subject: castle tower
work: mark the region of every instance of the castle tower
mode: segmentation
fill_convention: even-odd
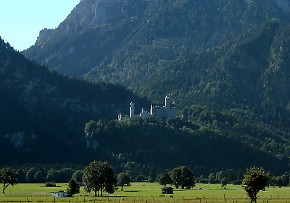
[[[133,102],[131,102],[130,105],[130,118],[134,117],[135,113],[135,107]]]
[[[168,110],[170,109],[171,101],[170,97],[168,96],[166,96],[165,99],[165,109]]]
[[[153,105],[151,103],[150,111],[150,113],[153,117]]]

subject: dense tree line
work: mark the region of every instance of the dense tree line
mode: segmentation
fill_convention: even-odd
[[[179,187],[190,188],[196,183],[220,184],[222,188],[229,184],[234,184],[241,185],[246,170],[237,170],[231,169],[216,171],[211,171],[209,174],[205,173],[199,174],[195,167],[193,171],[188,166],[176,166],[173,168],[164,170],[160,169],[158,174],[150,173],[144,170],[137,174],[132,173],[135,167],[128,168],[124,168],[116,163],[110,167],[113,167],[114,176],[113,181],[115,186],[120,186],[122,191],[124,185],[129,186],[131,181],[138,182],[145,181],[154,182],[158,182],[162,185],[173,185],[177,188]],[[57,183],[69,182],[70,186],[68,187],[71,195],[75,194],[78,190],[78,185],[83,185],[85,180],[84,177],[84,173],[89,169],[84,170],[85,166],[76,166],[72,168],[68,168],[68,166],[54,166],[54,170],[51,166],[41,166],[37,165],[28,167],[26,166],[12,168],[6,167],[0,169],[1,173],[0,180],[4,185],[4,187],[8,187],[7,180],[3,178],[10,174],[14,176],[8,180],[13,180],[13,185],[19,183],[42,183],[47,186],[53,187],[57,186]],[[269,180],[269,184],[273,186],[277,186],[281,187],[290,185],[290,173],[285,173],[278,176],[272,174]],[[91,167],[97,165],[93,163]],[[98,163],[103,163],[99,161]],[[26,179],[31,178],[33,179]]]
[[[83,169],[82,182],[84,185],[85,190],[90,193],[92,191],[94,192],[94,196],[103,196],[103,191],[111,194],[115,192],[117,184],[122,187],[122,192],[125,184],[130,186],[130,178],[127,173],[122,172],[118,174],[117,178],[111,165],[108,162],[94,161],[87,166]],[[256,203],[257,199],[257,195],[260,190],[264,190],[266,186],[269,186],[270,182],[270,173],[261,167],[252,167],[248,168],[244,174],[242,183],[244,188],[252,202]],[[174,185],[177,190],[180,186],[182,189],[189,189],[195,186],[196,181],[195,176],[191,170],[186,166],[180,166],[175,168],[171,171],[159,175],[158,182],[165,186],[168,184]],[[3,183],[3,188],[2,193],[4,194],[6,189],[9,185],[13,186],[18,184],[19,179],[19,175],[17,171],[9,167],[4,168],[0,169],[0,182]],[[68,183],[67,192],[68,196],[72,196],[80,192],[80,184],[76,180],[72,178]],[[225,186],[224,178],[229,177],[227,172],[222,175],[223,177],[222,186]],[[45,185],[51,187],[51,185]],[[54,187],[57,185],[52,186]],[[289,181],[289,175],[288,178]]]
[[[226,135],[222,132],[203,125],[195,124],[179,120],[169,121],[161,120],[152,118],[148,119],[140,119],[136,118],[121,122],[116,120],[108,121],[101,120],[88,122],[85,127],[85,136],[93,150],[99,150],[106,149],[107,153],[111,153],[115,157],[114,162],[124,168],[131,162],[139,164],[152,166],[160,169],[173,168],[176,164],[181,165],[185,164],[191,167],[198,175],[205,174],[209,174],[212,169],[218,170],[218,168],[231,168],[235,170],[244,169],[251,165],[262,165],[276,173],[288,171],[284,161],[244,142],[244,143],[238,138]],[[276,163],[282,167],[278,169],[273,163]],[[236,161],[237,156],[240,161],[237,165]],[[209,147],[214,145],[215,148]]]

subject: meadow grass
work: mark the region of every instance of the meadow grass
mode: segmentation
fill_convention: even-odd
[[[88,194],[81,188],[81,193],[73,197],[61,198],[54,198],[51,196],[51,192],[56,192],[62,190],[66,191],[67,185],[63,183],[61,184],[57,184],[58,187],[44,187],[44,184],[19,184],[13,187],[9,186],[6,190],[5,194],[0,194],[0,202],[57,202],[84,202],[97,203],[101,202],[114,203],[160,203],[164,202],[171,203],[183,203],[187,202],[200,203],[226,202],[231,203],[242,203],[250,202],[242,186],[238,185],[227,185],[226,189],[222,188],[221,185],[215,184],[198,184],[193,188],[189,190],[175,189],[173,195],[162,195],[161,190],[162,186],[156,183],[132,183],[131,186],[125,186],[122,192],[120,187],[114,194],[110,194],[104,193],[104,197],[94,197],[92,193]],[[260,203],[290,203],[290,187],[269,187],[264,191],[260,191],[258,201]]]

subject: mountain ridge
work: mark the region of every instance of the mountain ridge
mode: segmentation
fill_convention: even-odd
[[[80,12],[81,16],[74,15],[74,11],[48,38],[41,39],[38,44],[23,52],[29,58],[49,65],[54,69],[67,74],[81,76],[91,80],[111,82],[127,87],[140,95],[146,95],[153,101],[160,101],[164,95],[171,94],[176,101],[182,121],[178,129],[173,128],[172,137],[183,133],[199,143],[197,147],[206,146],[211,150],[209,154],[197,155],[195,164],[222,165],[218,160],[217,152],[222,152],[222,157],[227,157],[231,150],[230,145],[237,142],[242,152],[244,148],[252,152],[257,150],[261,156],[256,159],[262,163],[271,165],[267,160],[275,159],[282,167],[284,171],[288,171],[290,153],[289,148],[290,96],[288,92],[290,73],[289,51],[290,43],[290,14],[287,8],[287,2],[279,0],[227,1],[200,0],[194,1],[184,0],[136,1],[130,0],[118,1],[118,17],[110,19],[100,18],[99,24],[95,22],[95,12],[103,1],[94,1],[84,0],[76,7],[80,9],[90,7],[87,13]],[[141,144],[134,153],[128,154],[120,147],[110,145],[110,139],[105,142],[107,152],[116,156],[120,153],[125,153],[126,161],[135,156],[134,163],[140,158],[151,164],[159,162],[147,156],[157,149],[153,147],[146,151]],[[114,121],[108,123],[96,120],[97,125],[104,125],[104,134],[109,133]],[[131,127],[130,120],[128,126],[117,123],[120,133],[113,131],[113,135],[117,136]],[[160,129],[165,133],[170,124],[162,123]],[[106,138],[101,135],[91,138],[99,141]],[[207,146],[207,142],[218,144],[217,149],[211,145]],[[233,166],[238,163],[226,159]],[[147,121],[135,121],[140,128],[139,124]],[[152,133],[149,128],[144,135]],[[197,127],[191,128],[187,122]],[[148,125],[155,125],[150,120]],[[128,139],[123,145],[130,143]]]
[[[80,2],[66,19],[59,27],[52,31],[50,36],[41,40],[29,49],[23,52],[27,57],[49,66],[54,69],[66,74],[78,76],[84,75],[94,68],[101,74],[104,72],[114,72],[114,69],[122,69],[125,61],[134,61],[131,56],[136,55],[140,61],[145,65],[149,63],[157,64],[156,60],[167,59],[175,59],[184,54],[202,50],[213,46],[220,45],[232,39],[239,34],[249,30],[258,24],[270,18],[275,18],[280,19],[285,22],[290,22],[290,13],[282,11],[277,5],[283,5],[283,1],[273,1],[269,0],[265,1],[257,0],[248,2],[231,0],[226,2],[214,1],[189,1],[185,0],[138,1],[129,0],[123,1],[108,1],[101,0],[95,1],[85,0]],[[142,59],[143,56],[138,56],[138,52],[143,52],[142,47],[149,46],[149,53],[157,43],[162,44],[164,41],[174,46],[174,50],[169,47],[163,46],[161,54],[152,51],[156,56],[145,55],[146,60]],[[112,18],[107,18],[103,16],[109,16]],[[97,78],[102,79],[102,76]]]

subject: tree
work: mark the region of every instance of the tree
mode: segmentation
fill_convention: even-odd
[[[74,172],[74,170],[70,168],[63,168],[57,171],[59,173],[58,176],[58,181],[61,182],[66,182],[70,181],[71,177],[72,179],[72,175]]]
[[[50,182],[54,182],[56,179],[55,170],[51,168],[50,168],[47,173],[46,180],[46,181]]]
[[[76,180],[79,184],[80,183],[82,182],[83,171],[81,170],[76,170],[72,175],[72,179]]]
[[[19,178],[16,170],[8,167],[6,168],[4,168],[0,170],[0,182],[3,183],[3,188],[2,192],[3,194],[5,193],[5,189],[10,185],[15,186],[13,185],[18,184],[18,182]]]
[[[215,173],[211,173],[208,177],[208,181],[210,184],[214,184],[217,183],[218,180],[216,178],[216,174]]]
[[[222,185],[222,187],[226,187],[226,186],[229,182],[229,176],[227,172],[228,171],[221,171],[216,174],[219,180]]]
[[[170,176],[166,171],[165,173],[163,173],[159,176],[158,181],[159,184],[162,185],[166,186],[168,184],[172,184],[173,181],[172,180]]]
[[[30,183],[32,183],[36,182],[34,176],[35,178],[35,173],[37,172],[36,168],[33,167],[29,169],[26,173],[26,181]]]
[[[109,163],[105,162],[101,162],[93,161],[88,166],[84,168],[83,182],[85,183],[85,187],[86,191],[90,192],[92,190],[94,191],[94,195],[97,196],[97,191],[99,195],[99,191],[101,192],[101,196],[102,196],[102,192],[105,191],[109,193],[114,193],[114,185],[117,181],[114,175],[114,173],[112,167]]]
[[[68,196],[74,196],[72,195],[80,193],[80,185],[75,181],[77,180],[71,179],[68,184],[67,192]]]
[[[34,174],[34,181],[37,182],[42,183],[40,182],[45,182],[45,178],[44,173],[40,170],[38,171]]]
[[[130,180],[131,182],[129,175],[127,173],[121,172],[119,175],[118,173],[117,180],[118,185],[122,186],[121,187],[121,191],[123,191],[123,186],[126,185],[130,185]]]
[[[257,197],[258,192],[261,190],[266,189],[264,188],[268,185],[270,177],[269,173],[264,170],[263,168],[253,167],[249,169],[248,168],[244,176],[243,183],[245,190],[250,198],[251,200],[251,202],[255,202],[256,203]]]
[[[178,168],[174,168],[172,172],[172,178],[171,176],[173,183],[173,185],[178,189],[181,184],[182,180],[181,168],[179,166]]]
[[[174,168],[172,172],[172,177],[173,183],[178,190],[178,188],[179,187],[180,185],[183,190],[185,186],[188,189],[194,186],[195,184],[195,178],[193,173],[188,167],[184,166],[179,166],[181,167]]]

